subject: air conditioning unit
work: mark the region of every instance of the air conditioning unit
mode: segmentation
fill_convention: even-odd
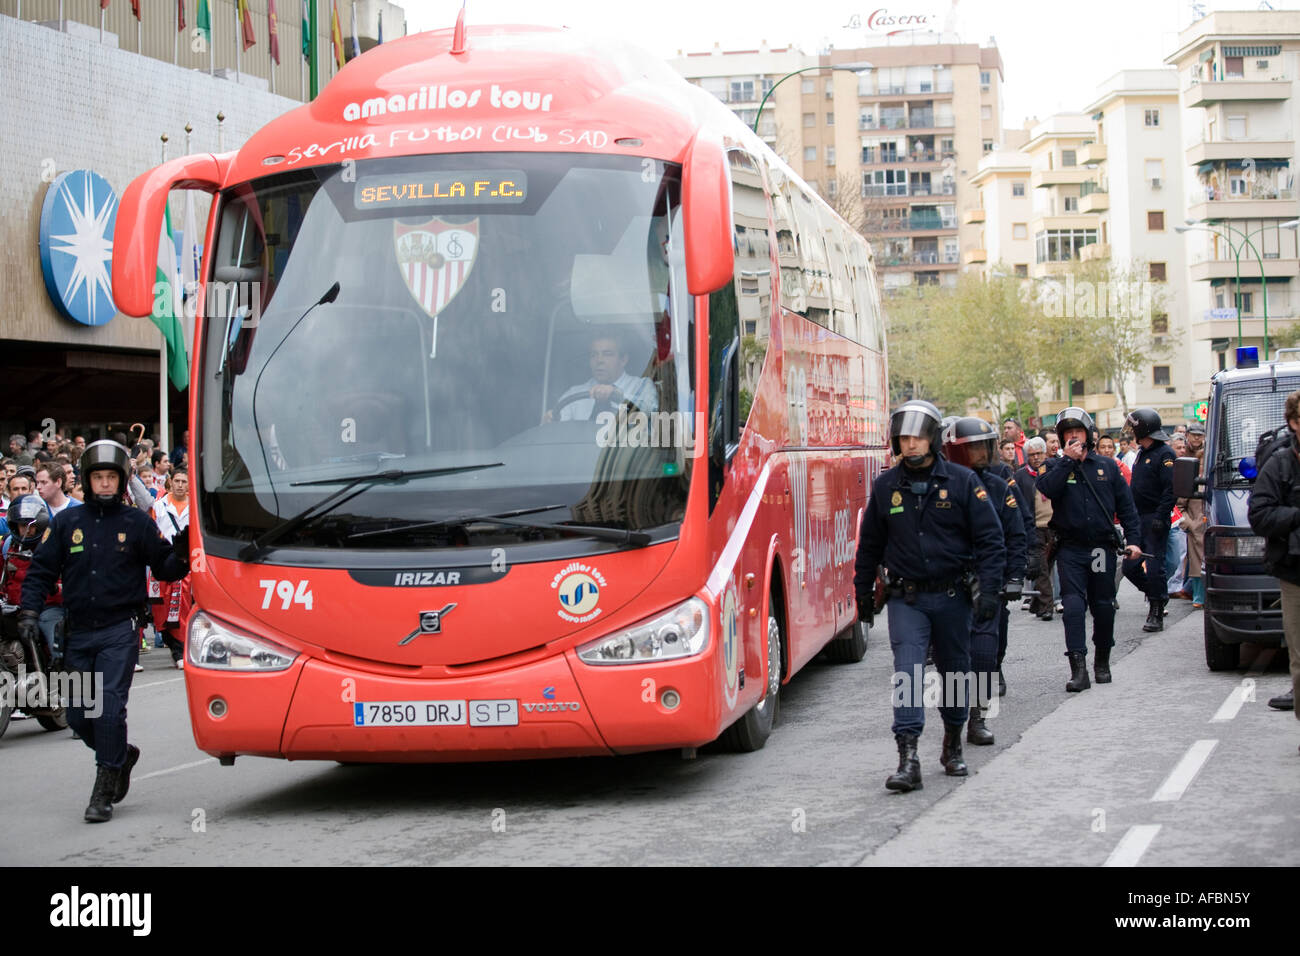
[[[1153,178],[1150,182],[1150,188],[1153,190],[1160,190],[1162,187],[1162,181],[1157,178]]]

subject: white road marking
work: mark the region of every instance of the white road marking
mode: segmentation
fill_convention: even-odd
[[[1190,785],[1217,745],[1218,740],[1197,740],[1188,750],[1151,799],[1155,801],[1177,801]]]
[[[1162,825],[1136,825],[1129,828],[1103,865],[1107,867],[1135,867],[1160,830]]]
[[[1245,701],[1254,689],[1254,682],[1247,683],[1244,679],[1228,696],[1212,718],[1210,722],[1217,722],[1230,721],[1237,715]]]
[[[130,690],[136,690],[154,686],[158,686],[184,680],[184,676],[142,684],[133,684]]]
[[[184,770],[193,768],[207,764],[217,762],[217,758],[211,757],[196,761],[153,772],[132,778],[137,782]]]

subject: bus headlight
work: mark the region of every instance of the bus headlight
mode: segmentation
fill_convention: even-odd
[[[584,644],[577,649],[578,657],[586,663],[599,665],[645,663],[686,657],[700,653],[708,644],[709,612],[707,604],[699,598],[693,597],[668,611],[629,628]]]
[[[193,615],[189,629],[187,648],[189,663],[198,667],[233,671],[268,672],[287,669],[297,657],[297,653],[266,640],[237,631],[200,611]]]

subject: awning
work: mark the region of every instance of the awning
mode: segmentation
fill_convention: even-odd
[[[1224,45],[1223,50],[1224,57],[1274,57],[1281,54],[1281,45],[1261,46],[1230,46]]]

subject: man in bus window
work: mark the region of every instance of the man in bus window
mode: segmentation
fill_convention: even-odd
[[[570,388],[561,395],[554,408],[546,413],[545,421],[553,421],[557,416],[560,421],[593,421],[603,412],[613,413],[626,401],[642,412],[650,414],[657,410],[657,389],[649,378],[632,376],[625,371],[629,358],[628,349],[619,335],[600,331],[592,340],[589,355],[591,378]]]

